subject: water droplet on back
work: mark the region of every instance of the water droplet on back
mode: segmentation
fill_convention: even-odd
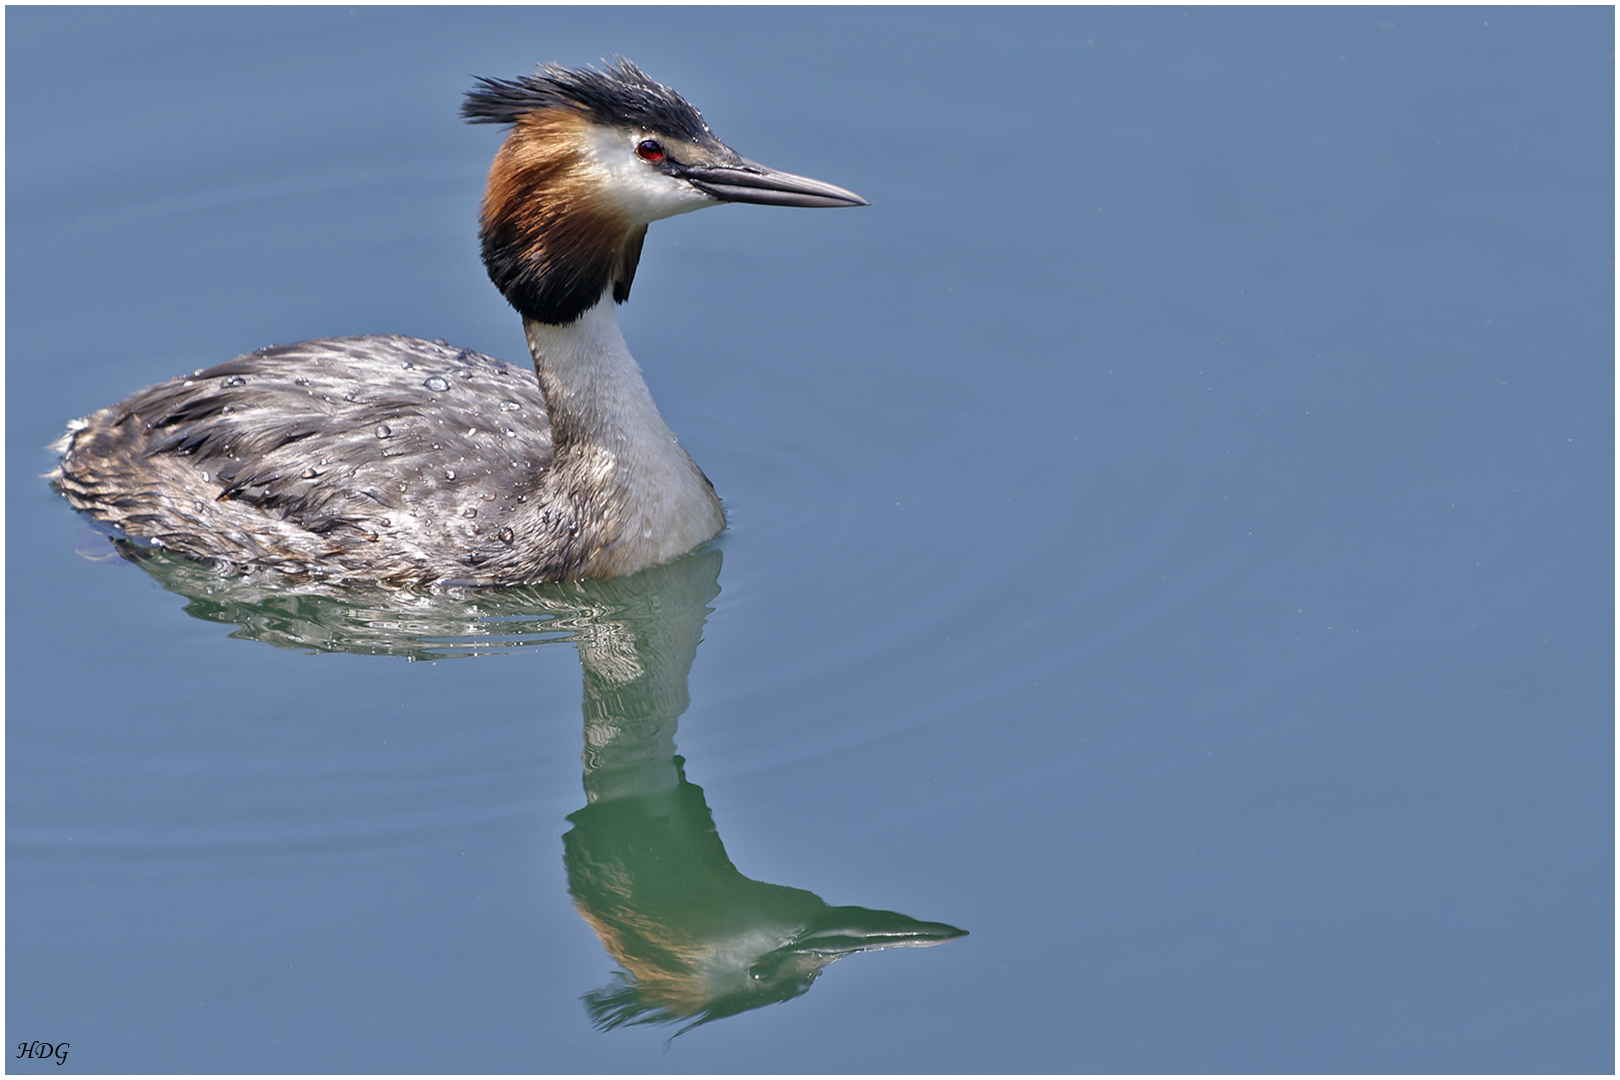
[[[423,381],[423,386],[436,393],[445,391],[449,388],[449,384],[447,380],[440,376],[434,375]]]
[[[378,424],[374,430],[375,436],[379,439],[386,439],[392,435],[392,429],[386,424]]]

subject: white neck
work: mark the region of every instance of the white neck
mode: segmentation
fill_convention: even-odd
[[[717,534],[725,526],[722,511],[711,486],[663,421],[620,330],[611,296],[606,295],[573,324],[557,326],[524,319],[526,335],[550,417],[558,471],[574,486],[573,498],[588,505],[587,515],[600,523],[602,554],[589,576],[627,573],[670,560]]]

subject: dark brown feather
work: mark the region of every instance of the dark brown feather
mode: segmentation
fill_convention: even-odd
[[[581,147],[589,120],[574,110],[557,107],[522,116],[494,159],[482,206],[480,235],[485,264],[491,278],[511,304],[526,317],[554,326],[574,322],[610,289],[620,303],[629,295],[646,229],[597,204],[584,171]]]

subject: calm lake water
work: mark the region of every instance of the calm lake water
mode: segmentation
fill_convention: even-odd
[[[16,9],[7,10],[7,1042],[69,1043],[66,1062],[10,1059],[15,1072],[1613,1071],[1613,12],[1609,9],[586,10]],[[666,418],[725,497],[732,527],[708,552],[624,583],[425,595],[257,588],[173,564],[124,562],[41,479],[63,424],[146,385],[268,344],[352,333],[405,332],[524,362],[521,325],[481,270],[474,213],[499,134],[456,119],[471,80],[620,53],[686,94],[740,153],[858,190],[874,205],[835,213],[732,206],[655,224],[622,323]]]

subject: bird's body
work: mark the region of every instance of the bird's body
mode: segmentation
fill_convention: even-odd
[[[725,523],[711,487],[652,410],[639,428],[556,449],[544,397],[533,372],[468,350],[402,336],[372,335],[269,348],[148,389],[90,417],[76,432],[58,484],[71,500],[131,535],[146,538],[177,554],[239,568],[317,574],[337,580],[489,584],[605,577],[665,561],[713,537]],[[610,305],[593,316],[612,321]]]
[[[670,560],[715,536],[726,522],[712,486],[664,424],[618,328],[614,304],[626,300],[649,222],[729,200],[805,206],[864,205],[864,200],[840,188],[758,166],[721,144],[686,101],[622,60],[604,73],[554,68],[514,82],[484,81],[463,109],[470,121],[514,124],[491,170],[482,213],[483,256],[492,279],[522,315],[535,372],[441,343],[391,335],[327,339],[265,349],[142,391],[69,427],[55,481],[74,506],[169,551],[239,570],[310,574],[340,581],[500,584],[617,576]]]

